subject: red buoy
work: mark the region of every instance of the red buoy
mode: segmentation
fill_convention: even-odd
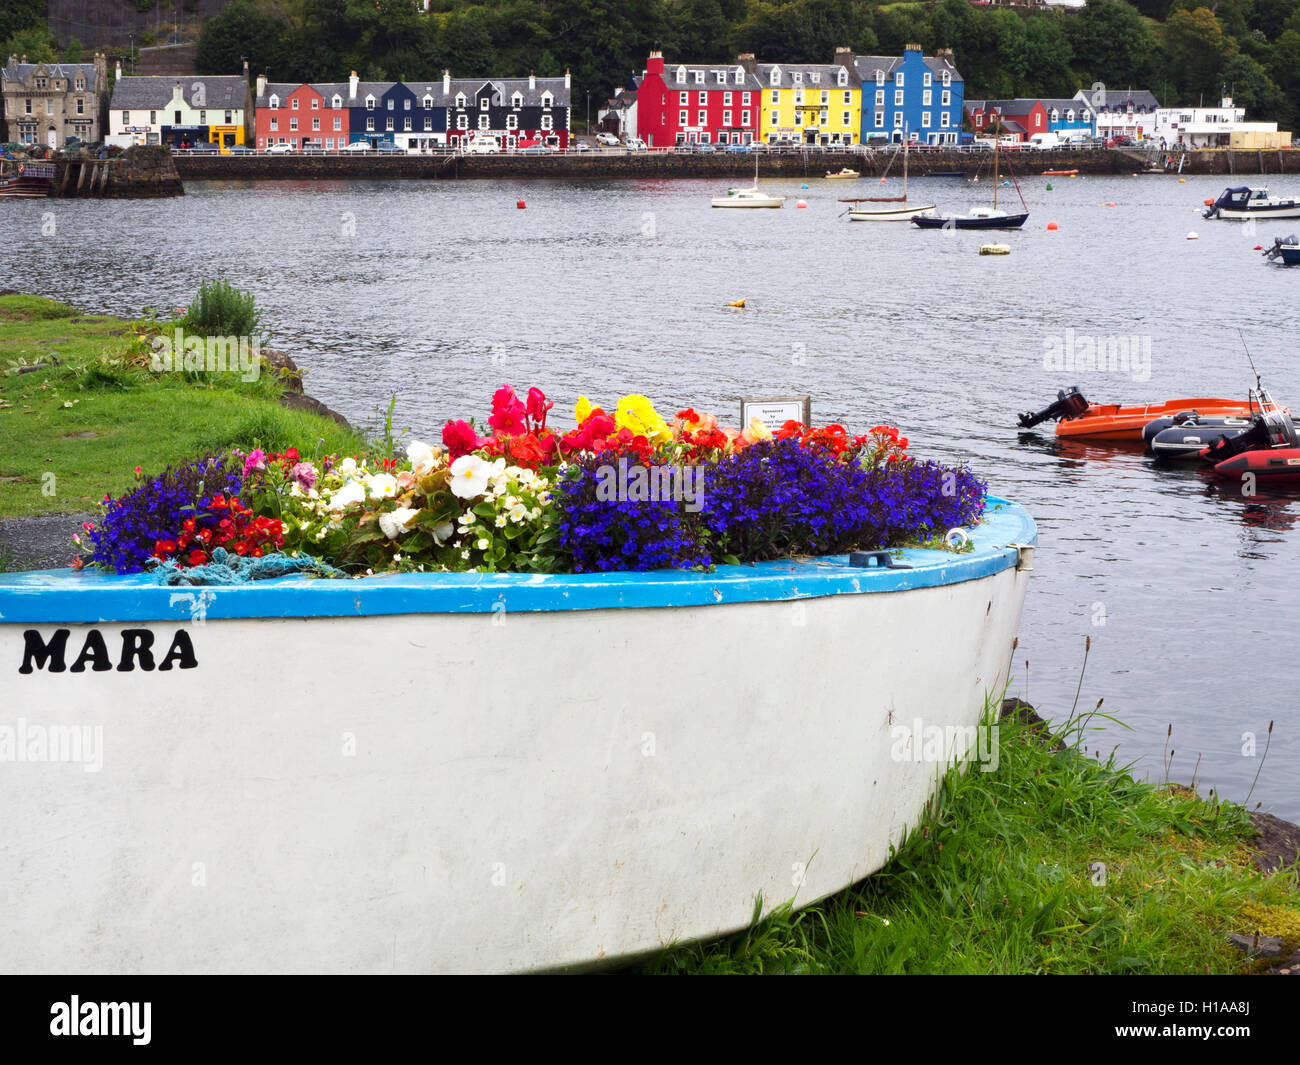
[[[526,208],[526,202],[522,199],[517,202],[517,209],[521,210]]]

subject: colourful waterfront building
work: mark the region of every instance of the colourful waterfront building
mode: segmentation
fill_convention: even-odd
[[[109,130],[104,142],[111,145],[164,144],[178,149],[212,144],[223,150],[246,143],[252,131],[253,107],[246,75],[224,76],[186,76],[182,79],[153,76],[120,76],[116,78],[108,112]]]
[[[837,50],[837,63],[827,65],[768,63],[755,63],[752,55],[739,55],[738,62],[755,75],[760,85],[759,138],[769,144],[848,145],[859,143],[861,127],[861,81],[851,62],[838,62],[842,55],[851,56],[849,49]]]
[[[653,149],[687,144],[738,145],[749,144],[759,138],[759,118],[761,83],[744,64],[675,64],[667,68],[661,51],[653,50],[649,55],[645,74],[637,88],[637,134]]]
[[[1092,137],[1096,135],[1096,117],[1088,103],[1077,98],[1065,99],[1018,98],[998,100],[968,100],[965,105],[965,113],[976,135],[993,132],[995,115],[999,120],[996,124],[1000,133],[1017,137],[1021,141],[1027,141],[1036,134],[1052,132],[1067,140],[1073,135]]]
[[[861,142],[865,144],[884,142],[901,143],[904,137],[921,144],[954,144],[959,143],[963,110],[963,79],[954,64],[951,50],[941,49],[932,57],[925,57],[920,45],[907,45],[902,57],[858,56],[852,62],[861,84]]]
[[[256,85],[255,142],[257,149],[264,149],[276,144],[289,144],[296,150],[311,148],[334,150],[348,144],[350,111],[346,104],[347,84],[316,84],[268,83],[264,76],[258,76]]]
[[[562,78],[539,78],[531,74],[526,78],[453,78],[444,70],[443,93],[446,103],[446,127],[448,144],[465,146],[478,137],[495,137],[501,148],[507,149],[538,142],[559,150],[569,148],[571,105],[571,77],[567,70]]]

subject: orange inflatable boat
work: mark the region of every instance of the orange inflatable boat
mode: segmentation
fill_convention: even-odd
[[[1031,428],[1048,419],[1057,419],[1056,434],[1061,437],[1082,437],[1100,440],[1129,440],[1140,443],[1144,426],[1156,419],[1194,410],[1205,416],[1248,416],[1254,411],[1248,400],[1207,397],[1193,397],[1139,405],[1091,404],[1075,387],[1058,392],[1058,400],[1040,412],[1019,415],[1018,424],[1023,428]]]

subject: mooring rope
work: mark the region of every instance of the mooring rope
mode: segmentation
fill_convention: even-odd
[[[318,559],[307,556],[292,557],[278,552],[258,557],[240,556],[218,546],[212,552],[210,562],[191,567],[182,567],[173,560],[166,560],[152,571],[156,580],[163,585],[227,585],[297,574],[327,578],[346,577],[344,572]]]

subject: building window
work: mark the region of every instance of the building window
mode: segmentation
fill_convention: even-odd
[[[320,102],[318,98],[312,98],[311,104],[313,111],[319,110],[319,106]]]
[[[922,102],[923,106],[931,106],[932,102],[932,90],[924,90],[922,96]]]
[[[545,130],[551,130],[553,127],[553,116],[549,115],[543,115],[541,119],[541,128]]]
[[[698,110],[698,116],[697,125],[702,126],[707,125],[707,112],[704,110]]]
[[[851,104],[851,91],[846,90],[843,95],[843,103],[847,105]]]
[[[342,104],[342,100],[340,96],[336,94],[332,99],[332,106],[335,110],[341,108]]]
[[[940,120],[941,128],[948,128],[950,125],[950,115],[946,110],[940,114]]]
[[[842,125],[846,127],[850,126],[851,117],[851,113],[848,111],[844,111],[842,114]]]
[[[424,109],[431,109],[433,105],[433,100],[431,96],[426,94],[422,102]]]
[[[902,107],[904,103],[904,91],[900,89],[896,89],[894,95],[894,107]]]
[[[689,104],[689,92],[681,92],[679,95],[679,103],[681,106],[685,106]]]
[[[931,126],[932,113],[929,111],[922,112],[922,128],[930,128]]]
[[[819,125],[824,126],[828,124],[828,112],[824,110],[819,113]]]
[[[411,111],[411,98],[407,98],[403,100],[404,108],[403,106],[404,111]]]
[[[683,127],[688,124],[688,112],[682,109],[679,113],[678,125]]]
[[[943,73],[942,78],[943,84],[945,87],[951,85],[951,72],[946,69]]]
[[[698,105],[702,107],[707,105],[708,100],[707,93],[708,92],[702,91],[698,93]]]
[[[423,121],[424,123],[424,131],[428,132],[432,132],[432,119],[429,117],[425,117]]]
[[[723,102],[724,106],[732,106],[732,93],[729,91],[723,94]]]
[[[462,114],[457,117],[457,128],[461,130],[468,130],[468,120],[467,115]]]
[[[367,96],[366,101],[366,106],[367,110],[375,110],[375,99],[371,96]]]
[[[751,112],[747,110],[742,112],[742,120],[741,124],[745,126],[750,126]]]
[[[726,71],[715,71],[715,79],[718,85],[726,85]]]
[[[794,91],[794,104],[797,106],[803,104],[804,100],[803,88],[796,88]]]
[[[722,125],[725,127],[730,127],[732,123],[731,119],[733,113],[729,110],[724,110],[723,113]]]
[[[404,123],[403,130],[409,133],[412,129],[412,123],[410,117],[404,117]]]
[[[903,111],[894,111],[894,127],[900,129],[903,127],[904,121]]]
[[[771,91],[771,103],[775,104],[779,104],[780,100],[780,91],[776,89]]]
[[[333,116],[333,129],[336,133],[341,131],[341,116]]]
[[[896,87],[902,87],[904,84],[904,72],[900,70],[896,75],[894,80],[895,80]]]
[[[874,116],[875,120],[875,128],[884,128],[884,113],[880,111],[877,111]]]
[[[278,131],[278,118],[273,116],[270,119],[270,131]]]
[[[278,109],[280,104],[279,99],[277,95],[272,95],[269,100],[269,107],[272,109]]]
[[[130,112],[125,110],[122,113],[122,121],[124,125],[129,125],[130,121]],[[25,114],[31,114],[31,101],[29,99],[25,101],[26,107]]]
[[[374,118],[368,116],[366,119],[366,128],[367,132],[373,132],[375,128],[374,123]]]
[[[884,79],[884,72],[880,69],[876,69],[875,80],[877,85],[883,85]]]
[[[296,97],[291,100],[291,106],[292,110],[297,111],[299,108],[299,101]]]
[[[206,125],[207,121],[206,110],[200,110],[199,115],[199,125]]]
[[[506,128],[509,130],[516,130],[518,127],[518,116],[513,114],[506,116]]]
[[[150,114],[150,124],[157,124],[157,112],[151,109]]]
[[[950,90],[943,90],[941,94],[941,106],[947,107],[951,105],[951,94]]]
[[[779,125],[779,112],[773,110],[770,114],[770,125],[775,126]]]
[[[751,102],[750,93],[745,91],[742,95],[742,102],[741,100],[743,106],[750,106]]]
[[[820,103],[824,106],[829,103],[829,92],[825,90],[822,90],[820,96]]]
[[[394,131],[394,119],[390,117],[386,118],[386,122],[385,131]]]
[[[930,87],[932,83],[932,77],[931,73],[927,71],[923,75],[923,87]]]
[[[735,84],[740,85],[744,84],[745,73],[743,69],[738,69],[735,73]]]
[[[313,116],[312,121],[312,129],[315,133],[320,131],[320,121],[319,117]]]
[[[290,122],[290,130],[295,132],[298,128],[298,121],[296,117],[291,117]]]
[[[694,79],[696,84],[704,84],[704,73],[701,69],[694,72]]]
[[[792,83],[799,86],[802,82],[802,72],[796,71],[791,74]]]
[[[875,105],[877,108],[885,106],[885,93],[883,89],[875,91]]]

